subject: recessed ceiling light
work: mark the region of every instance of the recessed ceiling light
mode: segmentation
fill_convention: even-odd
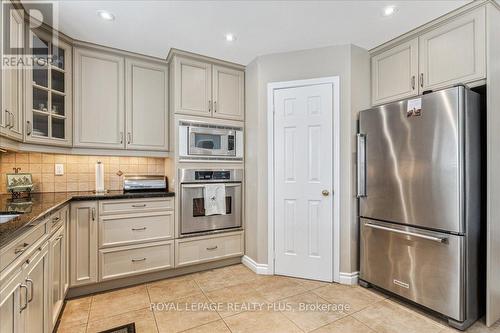
[[[103,20],[112,21],[115,19],[115,16],[111,13],[107,11],[103,10],[98,10],[97,12],[98,14]]]
[[[231,42],[235,40],[236,38],[236,36],[235,35],[231,33],[227,33],[225,36],[226,41]]]
[[[384,8],[383,12],[384,16],[390,16],[394,14],[396,10],[397,9],[393,6],[388,6]]]

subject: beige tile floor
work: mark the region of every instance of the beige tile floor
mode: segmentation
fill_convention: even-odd
[[[60,320],[59,333],[99,332],[135,321],[137,333],[196,332],[200,333],[223,332],[281,332],[285,333],[302,332],[331,333],[451,333],[456,331],[446,326],[443,321],[375,291],[357,286],[347,286],[279,276],[258,276],[241,264],[154,282],[68,301]],[[500,332],[500,325],[487,329],[480,320],[467,331],[473,333]],[[311,310],[304,311],[304,304],[324,308],[328,311]],[[151,308],[152,302],[157,308]]]

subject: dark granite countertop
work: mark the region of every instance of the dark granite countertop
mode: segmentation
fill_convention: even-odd
[[[3,215],[16,213],[20,215],[14,219],[0,224],[0,250],[8,243],[22,234],[44,219],[70,201],[104,200],[117,199],[149,198],[156,197],[170,197],[175,196],[175,192],[148,192],[124,193],[121,191],[110,191],[103,194],[97,194],[93,192],[72,192],[42,193],[32,194],[30,199],[25,199],[12,200],[11,194],[4,194],[0,195],[0,215]]]

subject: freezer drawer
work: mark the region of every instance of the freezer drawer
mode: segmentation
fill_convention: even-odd
[[[413,301],[458,321],[463,321],[465,313],[464,298],[464,236],[458,236],[434,232],[361,218],[361,224],[360,275],[361,279]]]

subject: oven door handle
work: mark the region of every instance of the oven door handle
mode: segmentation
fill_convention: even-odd
[[[181,184],[181,187],[184,188],[204,188],[204,185],[194,184]],[[240,187],[241,185],[241,183],[224,183],[225,187]],[[209,182],[206,184],[214,184],[210,182]]]

